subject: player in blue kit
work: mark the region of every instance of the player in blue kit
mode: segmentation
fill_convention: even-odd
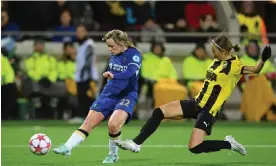
[[[107,45],[111,53],[111,57],[109,63],[109,70],[103,74],[104,77],[109,79],[103,90],[96,101],[91,105],[89,113],[81,127],[74,132],[65,144],[57,148],[53,149],[54,152],[65,156],[69,156],[72,149],[82,142],[88,137],[89,133],[104,120],[110,117],[108,122],[109,138],[109,154],[103,161],[103,163],[115,163],[119,159],[118,152],[118,148],[113,141],[121,139],[121,127],[130,120],[138,97],[138,77],[142,59],[140,53],[134,45],[129,39],[127,33],[119,30],[111,30],[102,39]]]

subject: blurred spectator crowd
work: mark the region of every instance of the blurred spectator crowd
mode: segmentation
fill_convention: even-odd
[[[167,101],[190,98],[194,97],[201,89],[207,68],[211,65],[212,61],[204,45],[213,36],[207,37],[179,38],[165,37],[166,32],[222,32],[216,17],[216,12],[211,3],[203,1],[190,2],[186,1],[169,2],[161,1],[152,2],[146,1],[107,1],[93,1],[89,2],[79,1],[63,1],[23,2],[1,1],[1,32],[10,31],[16,32],[25,31],[41,31],[72,32],[72,35],[37,36],[1,35],[1,59],[2,119],[19,118],[27,119],[31,118],[66,119],[64,112],[70,110],[72,118],[76,116],[81,123],[86,113],[79,113],[78,90],[75,78],[77,53],[80,46],[88,39],[87,31],[108,31],[114,29],[141,32],[139,38],[133,38],[133,42],[151,42],[151,49],[143,53],[143,63],[140,74],[139,87],[139,93],[146,93],[146,102],[151,101],[148,105],[156,107]],[[269,43],[266,34],[266,27],[262,18],[255,10],[254,3],[247,1],[242,4],[242,10],[236,15],[240,25],[241,32],[248,33],[247,37],[241,37],[241,44],[245,45],[244,55],[241,55],[241,61],[248,65],[253,65],[260,59],[261,45]],[[276,120],[276,103],[272,88],[271,81],[276,78],[274,63],[267,62],[261,74],[265,79],[256,80],[255,76],[243,77],[239,85],[240,92],[246,92],[253,87],[248,83],[255,79],[256,84],[268,85],[258,90],[259,96],[266,96],[265,101],[272,101],[261,108],[257,107],[261,105],[257,99],[250,110],[248,106],[253,102],[247,103],[249,97],[255,94],[243,93],[247,96],[242,99],[246,105],[242,107],[241,111],[246,118],[251,120],[246,112],[254,112],[255,120],[262,118]],[[182,67],[183,79],[178,79],[178,72],[174,66],[171,58],[166,55],[166,42],[181,42],[196,43],[194,50],[182,58]],[[15,53],[15,42],[26,39],[34,39],[33,54],[21,60]],[[63,42],[63,55],[57,57],[49,54],[45,48],[45,41]],[[100,92],[106,81],[99,85],[98,80],[91,80],[83,94],[88,98],[95,99],[95,91]],[[101,38],[91,37],[96,41]],[[152,38],[146,34],[154,34]]]
[[[103,32],[113,29],[118,29],[126,31],[141,32],[140,37],[136,37],[136,41],[149,42],[153,40],[161,42],[205,42],[209,37],[199,37],[195,38],[183,37],[165,37],[164,33],[169,32],[219,32],[223,31],[217,19],[217,14],[212,2],[204,1],[173,1],[121,1],[92,1],[88,2],[80,1],[67,1],[59,0],[57,1],[50,1],[40,2],[31,1],[27,2],[1,1],[1,18],[2,22],[1,27],[1,32],[10,31],[16,32],[23,31],[33,31],[64,32],[74,32],[77,26],[81,24],[85,26],[87,30],[95,32],[99,31]],[[250,1],[241,2],[237,15],[237,19],[240,24],[240,31],[244,33],[249,33],[246,38],[253,39],[259,38],[262,43],[268,44],[266,23],[257,11],[254,3]],[[74,35],[55,35],[50,37],[44,36],[47,40],[57,42],[74,42],[76,39]],[[14,39],[21,40],[32,38],[36,35],[13,35]],[[100,40],[100,37],[94,37],[94,40]],[[273,10],[274,5],[269,4]],[[1,38],[6,37],[6,35],[2,35]],[[242,42],[247,42],[242,38]],[[269,16],[265,19],[269,20]],[[155,34],[150,36],[147,34]]]
[[[137,39],[143,42],[150,42],[152,39],[145,34],[150,33],[156,33],[155,39],[162,42],[167,41],[175,41],[171,38],[165,39],[164,34],[166,32],[220,32],[219,26],[216,20],[216,13],[214,7],[208,2],[197,2],[180,1],[172,2],[158,1],[154,2],[148,1],[106,1],[92,1],[88,2],[72,1],[24,2],[1,1],[2,5],[2,11],[1,15],[2,21],[2,31],[44,31],[67,32],[74,32],[77,25],[82,24],[86,26],[89,31],[107,31],[113,29],[118,29],[126,31],[141,31],[141,38]],[[74,36],[55,36],[49,39],[56,42],[76,41]],[[176,39],[176,42],[191,42],[187,39]],[[14,36],[17,40],[22,39],[18,36]],[[23,40],[29,37],[27,36],[23,36]]]
[[[11,53],[2,52],[2,70],[1,74],[2,104],[2,119],[18,118],[29,119],[27,118],[67,119],[73,117],[68,122],[77,123],[81,123],[86,114],[88,106],[81,111],[79,96],[80,91],[77,83],[75,79],[76,67],[76,57],[79,46],[74,45],[72,42],[64,42],[63,54],[57,57],[49,54],[45,48],[44,40],[36,39],[33,46],[33,54],[23,59],[19,59]],[[207,68],[212,64],[212,59],[210,54],[206,49],[204,44],[197,44],[193,50],[189,55],[185,55],[176,61],[182,61],[182,72],[176,69],[172,59],[166,54],[166,45],[161,42],[152,41],[150,50],[142,52],[142,64],[139,81],[139,95],[143,94],[146,104],[143,106],[150,106],[149,110],[171,101],[195,97],[200,91],[204,81]],[[241,107],[241,111],[246,119],[255,121],[264,118],[270,120],[276,120],[276,102],[273,87],[273,82],[276,78],[276,68],[273,62],[268,61],[259,76],[255,75],[244,76],[238,84],[242,97],[241,103],[246,106]],[[250,40],[240,58],[243,63],[249,65],[255,65],[261,56],[261,50],[257,40]],[[96,90],[99,94],[107,81],[103,77],[103,81],[95,79],[89,81],[83,94],[88,99],[94,100],[96,96]],[[107,70],[109,63],[103,71],[99,71],[99,75]],[[134,117],[135,119],[137,110],[141,109],[138,103]],[[179,79],[179,72],[183,74]],[[254,115],[251,119],[249,115]],[[83,100],[83,95],[80,99]],[[86,104],[91,104],[91,101]]]
[[[1,29],[2,32],[9,31],[17,32],[22,31],[34,31],[69,32],[73,33],[78,25],[82,24],[90,31],[107,31],[113,29],[118,29],[128,31],[141,32],[141,36],[136,38],[137,41],[145,42],[149,42],[153,40],[161,42],[206,42],[207,37],[187,38],[189,37],[165,37],[164,33],[169,32],[220,32],[223,30],[220,26],[217,20],[217,14],[215,9],[211,2],[205,1],[176,1],[172,2],[168,1],[105,1],[92,1],[88,2],[80,1],[66,1],[61,0],[57,1],[50,1],[40,2],[31,1],[27,2],[1,1],[1,18],[2,22]],[[252,39],[260,38],[261,42],[267,44],[268,40],[266,36],[266,24],[262,17],[257,13],[254,3],[249,0],[240,4],[240,10],[238,10],[237,18],[240,25],[240,32],[249,33],[247,38]],[[76,39],[74,35],[70,36],[66,35],[54,35],[45,39],[57,42],[74,42]],[[26,35],[23,36],[15,35],[13,37],[17,40],[22,40],[31,38],[34,36]],[[156,34],[151,37],[146,34]],[[94,40],[100,40],[100,38],[95,37]],[[1,38],[6,37],[4,34]]]

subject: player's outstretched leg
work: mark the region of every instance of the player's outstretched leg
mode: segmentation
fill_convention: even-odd
[[[118,109],[120,110],[115,110],[111,116],[108,122],[109,138],[109,152],[108,156],[104,159],[102,163],[114,163],[118,161],[119,160],[118,149],[114,141],[117,141],[121,139],[121,129],[125,122],[128,117],[128,113],[123,110],[122,110]]]
[[[151,117],[149,118],[140,131],[139,135],[137,136],[132,140],[120,141],[115,141],[116,145],[122,149],[124,150],[128,150],[136,153],[140,151],[141,145],[142,144],[152,135],[156,130],[164,118],[168,119],[175,118],[183,117],[183,112],[179,101],[176,101],[169,103],[158,108],[155,108]]]
[[[193,131],[188,147],[190,151],[191,152],[195,154],[206,153],[215,152],[219,151],[223,149],[231,149],[243,155],[247,154],[245,149],[241,144],[234,140],[235,139],[231,136],[226,136],[225,140],[204,140],[205,135],[206,137],[206,132],[203,130],[198,128],[194,128]]]
[[[90,110],[88,115],[86,119],[80,128],[75,131],[67,141],[65,144],[53,149],[54,153],[62,155],[67,157],[71,155],[71,150],[85,140],[86,136],[87,138],[89,134],[98,124],[100,124],[103,119],[104,121],[104,117],[102,113],[94,111],[95,110]]]
[[[246,153],[245,148],[240,144],[236,141],[235,141],[233,137],[229,136],[226,137],[225,140],[204,140],[205,136],[210,135],[211,135],[212,127],[216,120],[214,116],[208,112],[206,112],[202,111],[198,113],[196,123],[192,133],[188,147],[190,151],[191,152],[195,154],[214,152],[215,152],[219,151],[223,149],[227,149],[231,150],[238,152],[243,155],[247,154]]]

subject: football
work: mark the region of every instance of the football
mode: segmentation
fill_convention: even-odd
[[[39,133],[34,135],[30,138],[29,143],[29,147],[31,152],[36,155],[45,155],[50,151],[51,147],[51,141],[49,137],[45,134],[41,133]]]

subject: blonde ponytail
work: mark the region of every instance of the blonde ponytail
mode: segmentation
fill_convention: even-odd
[[[239,45],[237,44],[231,47],[233,48],[235,52],[239,52],[241,49]]]

